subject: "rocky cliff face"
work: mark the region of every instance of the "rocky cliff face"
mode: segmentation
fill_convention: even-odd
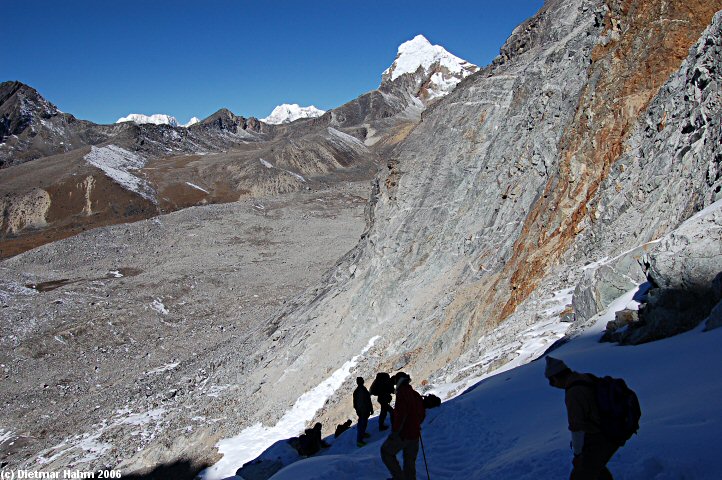
[[[77,119],[71,115],[59,111],[56,106],[46,100],[34,89],[19,82],[2,82],[0,86],[0,169],[52,155],[61,154],[88,145],[100,143],[108,139],[116,129],[97,125]]]
[[[671,5],[666,2],[549,1],[537,16],[517,29],[495,63],[462,82],[456,90],[424,113],[422,122],[406,137],[380,178],[370,214],[370,226],[361,243],[314,294],[297,299],[273,324],[275,356],[263,371],[264,378],[280,378],[284,368],[299,368],[303,365],[337,365],[352,352],[359,352],[373,335],[382,336],[364,366],[370,372],[403,368],[415,373],[417,380],[445,373],[444,365],[471,365],[481,352],[500,347],[498,366],[514,358],[514,335],[546,315],[544,305],[560,293],[571,291],[584,274],[583,265],[618,254],[667,233],[718,196],[719,129],[714,122],[719,108],[713,73],[719,69],[716,22],[700,39],[722,2],[695,2]],[[311,374],[303,379],[284,381],[309,387],[322,378]],[[624,219],[618,217],[624,208],[639,212]],[[482,372],[486,365],[468,369],[469,374]],[[333,419],[333,404],[325,414]]]
[[[722,198],[720,172],[720,129],[717,111],[720,104],[720,90],[712,79],[720,66],[720,18],[716,17],[699,41],[693,46],[679,71],[672,74],[639,120],[627,143],[627,148],[610,170],[609,175],[601,184],[599,193],[589,204],[590,214],[569,254],[580,261],[585,258],[597,259],[612,252],[631,251],[597,273],[588,272],[584,282],[579,287],[574,306],[580,320],[587,319],[606,306],[601,292],[614,282],[619,286],[613,290],[626,289],[645,277],[640,264],[642,257],[655,247],[634,248],[661,237],[694,213]]]

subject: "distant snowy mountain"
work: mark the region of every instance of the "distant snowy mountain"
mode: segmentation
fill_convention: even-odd
[[[297,104],[284,104],[276,107],[268,117],[262,119],[260,120],[268,124],[279,124],[288,123],[301,118],[314,118],[323,115],[326,111],[318,109],[314,106],[302,107]]]
[[[128,122],[129,121],[139,124],[145,124],[168,125],[175,127],[188,127],[201,121],[198,117],[192,117],[186,124],[180,124],[175,117],[164,114],[156,114],[148,116],[143,114],[131,114],[117,120],[116,123]]]
[[[148,116],[141,114],[132,114],[118,119],[116,123],[128,122],[129,121],[139,124],[152,124],[161,125],[163,124],[178,127],[179,124],[175,117],[163,114],[156,114]]]
[[[422,35],[417,35],[415,38],[400,45],[395,61],[382,75],[382,83],[391,82],[406,74],[416,74],[421,68],[421,74],[428,78],[422,90],[422,97],[429,99],[446,95],[452,91],[461,80],[479,70],[477,66],[450,53],[439,45],[433,45]]]
[[[197,117],[192,117],[188,122],[182,125],[184,127],[190,127],[190,126],[200,122],[202,120]]]

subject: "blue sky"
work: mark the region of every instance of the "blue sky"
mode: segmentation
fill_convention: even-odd
[[[110,123],[130,113],[167,113],[184,123],[192,116],[204,117],[225,106],[240,115],[266,117],[277,104],[296,103],[331,109],[379,86],[381,73],[394,61],[398,45],[420,33],[463,59],[482,66],[491,62],[514,27],[537,12],[543,0],[467,1],[386,0],[350,1],[206,0],[202,1],[130,0],[44,0],[0,0],[3,46],[0,67],[0,81],[17,80],[27,83],[64,111],[98,123]]]

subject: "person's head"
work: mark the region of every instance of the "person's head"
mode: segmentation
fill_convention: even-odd
[[[566,388],[568,378],[572,372],[570,368],[561,360],[549,356],[545,357],[546,361],[545,376],[548,380],[550,385],[557,388]]]
[[[321,431],[322,427],[322,424],[320,423],[316,423],[313,428],[314,430]]]
[[[410,376],[407,373],[403,372],[399,372],[394,376],[396,377],[395,384],[397,389],[402,386],[405,385],[409,385],[411,380]]]
[[[357,377],[356,382],[358,386],[360,386],[364,385],[364,381],[363,377]]]
[[[352,425],[352,421],[351,419],[347,419],[347,421],[342,424],[348,427],[350,427]]]

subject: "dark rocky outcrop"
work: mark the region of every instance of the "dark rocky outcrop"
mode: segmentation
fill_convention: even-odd
[[[649,291],[639,313],[639,321],[631,324],[621,331],[610,331],[606,339],[624,344],[637,344],[665,338],[694,328],[710,316],[722,299],[722,212],[722,200],[714,204],[691,218],[654,245],[646,260],[647,272],[653,287]],[[708,327],[716,326],[716,311]]]

